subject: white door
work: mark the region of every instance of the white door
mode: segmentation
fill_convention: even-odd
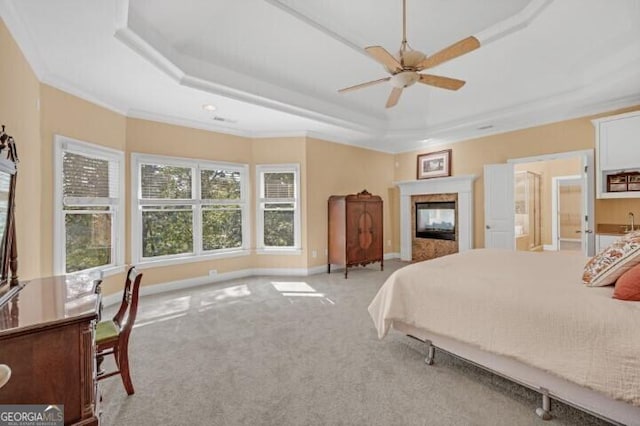
[[[513,164],[502,164],[484,165],[484,172],[485,224],[485,247],[490,248],[515,249],[515,233],[514,228],[515,224],[514,201],[514,173]]]
[[[583,209],[584,215],[582,225],[582,249],[586,256],[594,256],[595,252],[594,213],[595,208],[594,205],[595,190],[594,185],[594,158],[592,152],[588,152],[583,157],[582,165],[583,167]]]

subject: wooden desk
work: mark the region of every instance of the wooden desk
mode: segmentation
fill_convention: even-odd
[[[31,280],[16,294],[0,307],[0,362],[9,366],[12,371],[11,379],[0,391],[0,404],[45,404],[64,405],[65,425],[98,425],[94,331],[100,308],[99,281],[83,281],[77,277],[69,279],[61,276]]]

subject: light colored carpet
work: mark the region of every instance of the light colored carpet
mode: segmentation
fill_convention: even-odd
[[[388,275],[403,264],[398,261],[389,261],[383,273],[377,264],[353,270],[346,281],[341,272],[304,277],[254,277],[142,298],[138,319],[130,343],[133,382],[137,393],[128,397],[118,376],[101,382],[103,397],[103,424],[108,426],[125,425],[507,425],[584,425],[605,423],[555,402],[551,406],[556,417],[550,422],[539,420],[533,412],[540,399],[535,393],[438,352],[434,366],[424,365],[425,345],[395,332],[380,342],[367,311],[368,305]]]

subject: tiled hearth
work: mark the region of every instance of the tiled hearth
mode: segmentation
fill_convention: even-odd
[[[472,175],[459,176],[399,182],[395,183],[400,189],[400,215],[401,259],[407,261],[420,260],[471,249],[473,244],[473,183],[476,177]],[[416,201],[427,201],[431,198],[435,201],[445,201],[457,199],[456,241],[424,240],[415,244],[415,225],[414,206]],[[435,196],[436,200],[428,196]]]

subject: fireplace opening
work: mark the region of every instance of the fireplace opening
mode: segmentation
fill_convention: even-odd
[[[415,218],[416,223],[415,230],[416,238],[425,238],[447,240],[456,241],[455,225],[456,221],[456,201],[450,202],[415,202],[415,209],[416,213]]]

